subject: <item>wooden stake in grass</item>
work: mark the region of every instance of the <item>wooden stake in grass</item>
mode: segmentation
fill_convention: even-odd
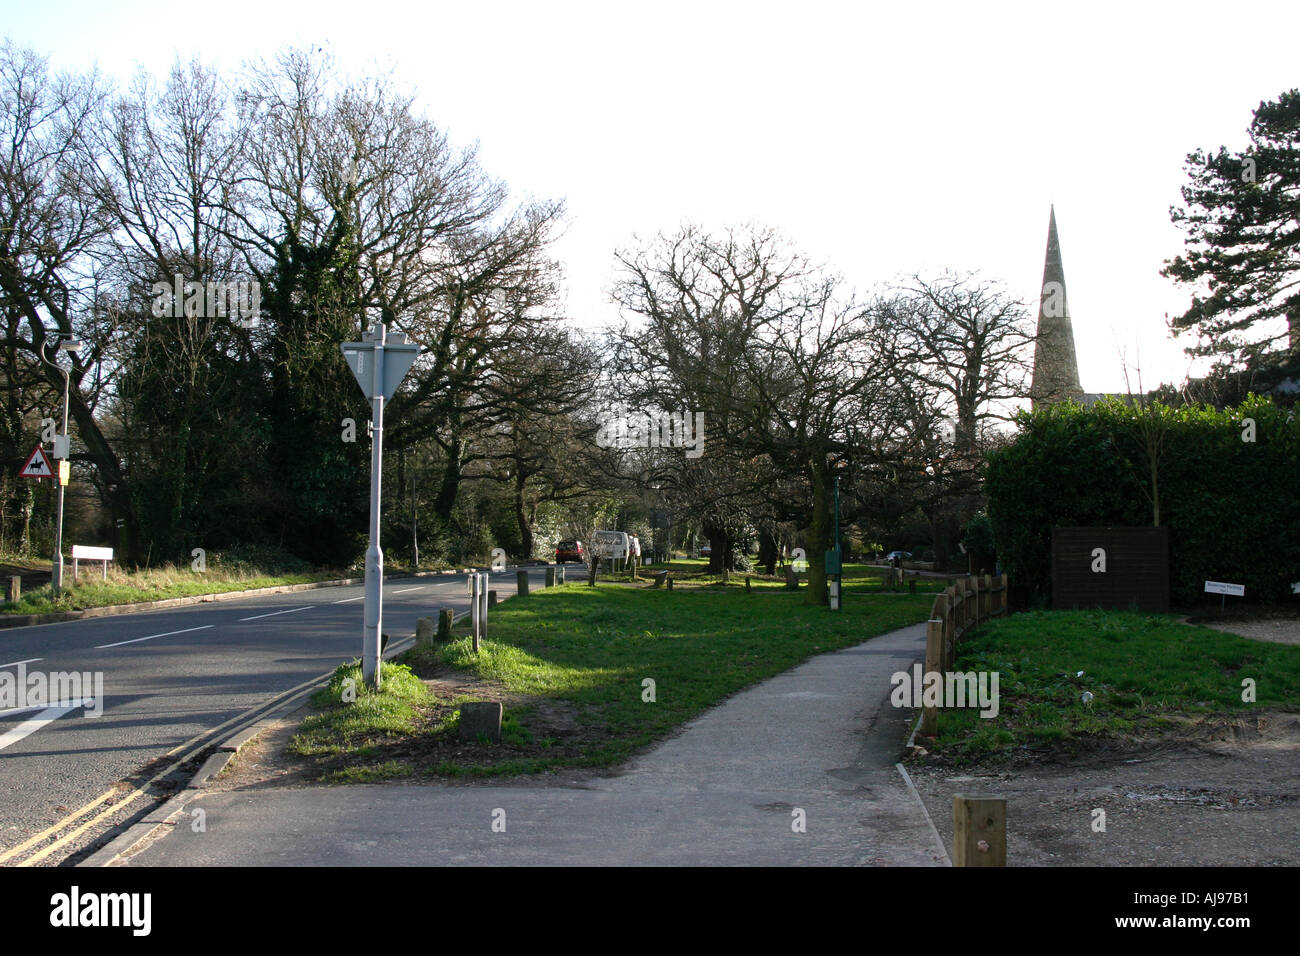
[[[16,602],[20,600],[21,596],[21,576],[14,575],[9,577],[8,598],[9,602]]]
[[[547,588],[553,588],[556,584],[556,570],[553,566],[546,569],[545,586]]]
[[[1006,798],[990,797],[969,797],[962,795],[953,795],[953,865],[959,867],[973,866],[992,867],[1006,867],[1005,829],[1006,825]]]
[[[440,643],[446,643],[450,641],[452,637],[452,630],[454,618],[454,611],[450,608],[442,608],[439,613],[439,617],[437,633],[437,641]]]
[[[527,571],[522,569],[517,572],[517,588],[519,597],[528,597],[529,593],[529,577]]]

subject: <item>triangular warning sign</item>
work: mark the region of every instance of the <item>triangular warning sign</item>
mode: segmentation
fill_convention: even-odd
[[[53,478],[55,473],[53,468],[42,446],[37,445],[18,474],[20,477],[41,478]]]

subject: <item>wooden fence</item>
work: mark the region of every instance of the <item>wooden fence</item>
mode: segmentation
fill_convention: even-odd
[[[959,578],[935,599],[928,624],[925,671],[946,674],[952,670],[956,643],[963,634],[979,623],[1007,613],[1008,577],[1004,574],[996,578],[990,576]],[[933,737],[937,730],[937,707],[927,706],[923,710],[920,733]]]

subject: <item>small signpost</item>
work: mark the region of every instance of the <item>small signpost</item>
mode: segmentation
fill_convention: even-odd
[[[78,566],[80,560],[97,560],[103,562],[103,580],[106,580],[107,563],[114,559],[113,548],[72,545],[72,555],[74,566],[74,583],[77,579],[79,572]]]
[[[341,343],[342,352],[364,394],[372,401],[372,449],[369,546],[366,553],[362,668],[364,681],[374,689],[379,689],[380,673],[383,569],[380,536],[383,405],[394,395],[399,384],[421,351],[418,343],[408,343],[403,332],[388,333],[383,323],[377,323],[372,332],[363,333],[363,341]]]
[[[1242,585],[1220,582],[1206,581],[1204,587],[1204,593],[1221,594],[1221,611],[1225,609],[1226,595],[1240,596],[1244,596],[1246,586]]]

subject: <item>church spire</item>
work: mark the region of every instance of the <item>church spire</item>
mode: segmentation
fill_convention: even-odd
[[[1035,351],[1031,396],[1034,406],[1059,402],[1068,399],[1082,402],[1083,392],[1080,384],[1073,331],[1066,296],[1064,275],[1053,205],[1051,210],[1037,328],[1038,338]]]

